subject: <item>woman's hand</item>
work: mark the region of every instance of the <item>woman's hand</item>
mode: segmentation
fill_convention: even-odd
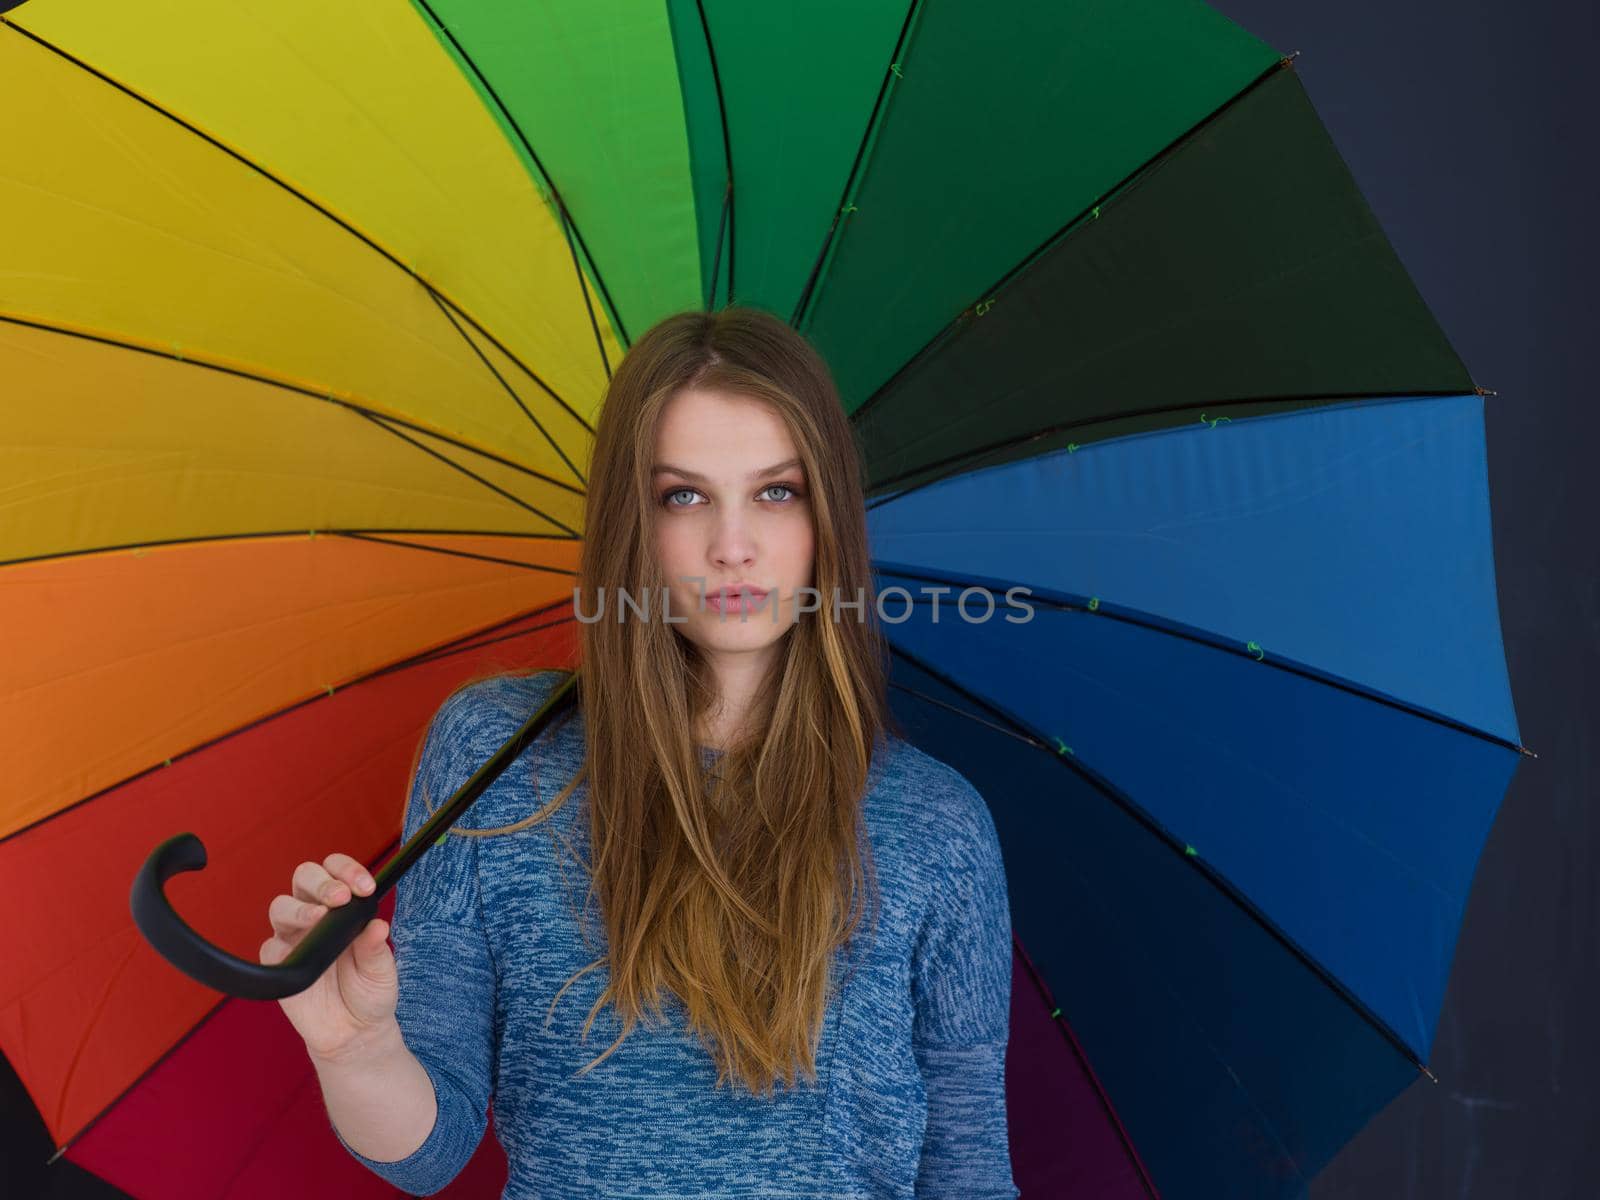
[[[388,923],[374,917],[316,982],[302,992],[278,1001],[314,1058],[334,1060],[375,1042],[392,1031],[398,999],[397,967],[387,941]],[[260,946],[259,962],[273,966],[287,957],[305,934],[332,908],[348,903],[353,894],[370,895],[376,885],[362,864],[348,854],[332,853],[320,864],[306,860],[294,870],[290,894],[280,894],[269,904],[268,917],[275,935]]]

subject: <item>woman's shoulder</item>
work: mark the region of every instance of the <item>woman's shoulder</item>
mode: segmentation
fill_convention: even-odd
[[[443,700],[433,721],[458,737],[480,735],[491,737],[499,735],[499,745],[520,727],[570,675],[570,671],[555,669],[540,669],[529,672],[509,672],[476,679],[458,687]]]
[[[996,831],[989,804],[977,787],[960,770],[914,744],[895,735],[887,735],[879,766],[874,767],[877,782],[870,788],[874,805],[887,817],[909,833],[910,852],[934,859],[980,855],[994,842]]]
[[[904,831],[901,847],[908,876],[915,879],[920,902],[915,907],[925,918],[981,888],[988,897],[1005,890],[1005,863],[994,816],[983,793],[956,767],[901,739],[894,739],[893,753],[884,768],[881,804],[894,812],[887,824]]]
[[[428,742],[440,761],[435,771],[444,770],[457,787],[506,743],[572,673],[565,670],[543,669],[530,672],[511,672],[480,678],[459,686],[443,699],[431,721]],[[575,706],[559,714],[520,755],[521,762],[531,758],[562,760],[554,765],[563,769],[575,750],[582,757],[581,715]],[[503,793],[522,773],[503,774],[474,808],[474,812],[495,806],[490,794]]]
[[[987,813],[987,804],[979,791],[961,771],[914,744],[894,734],[887,734],[875,760],[876,790],[942,818],[959,817],[972,818],[980,809]]]

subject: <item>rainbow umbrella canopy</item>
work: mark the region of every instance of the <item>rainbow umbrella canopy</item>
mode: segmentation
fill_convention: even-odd
[[[201,835],[213,865],[170,885],[172,901],[208,937],[251,961],[294,864],[343,848],[379,863],[395,846],[406,781],[424,724],[450,689],[485,670],[575,665],[573,591],[592,432],[610,373],[633,338],[670,313],[737,302],[775,311],[811,338],[830,364],[861,441],[897,713],[912,741],[967,774],[991,805],[1006,857],[1016,944],[1007,1102],[1015,1176],[1025,1196],[1289,1197],[1426,1064],[1474,864],[1522,749],[1504,665],[1495,592],[1480,390],[1416,292],[1310,104],[1290,60],[1206,6],[1184,0],[971,4],[699,0],[373,0],[364,4],[35,1],[0,8],[0,631],[0,900],[0,1038],[11,1086],[5,1168],[24,1190],[170,1197],[391,1194],[336,1145],[301,1043],[275,1003],[223,999],[168,966],[136,932],[128,885],[153,846],[182,829]],[[496,1196],[506,1165],[489,1137],[449,1194]]]

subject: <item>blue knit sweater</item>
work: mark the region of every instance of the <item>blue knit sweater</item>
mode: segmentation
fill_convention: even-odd
[[[868,938],[870,907],[853,941],[834,956],[834,982],[856,967],[829,999],[813,1085],[803,1077],[763,1098],[715,1084],[715,1062],[687,1027],[676,995],[662,997],[669,1026],[644,1020],[603,1063],[580,1078],[574,1073],[613,1042],[622,1027],[609,1004],[599,1011],[585,1043],[579,1032],[607,976],[602,965],[570,986],[546,1024],[550,999],[567,978],[600,955],[605,931],[591,901],[588,944],[579,928],[588,876],[552,831],[588,860],[584,781],[548,821],[506,836],[444,838],[397,885],[392,937],[399,978],[398,1021],[405,1043],[426,1069],[435,1089],[439,1117],[426,1141],[403,1161],[377,1162],[344,1147],[369,1169],[410,1194],[430,1195],[444,1188],[472,1157],[487,1127],[489,1102],[510,1169],[503,1200],[740,1200],[773,1197],[1013,1199],[1004,1086],[1012,959],[1007,884],[994,825],[984,799],[959,772],[891,735],[874,754],[864,810],[881,892],[877,937]],[[566,676],[547,671],[482,681],[449,697],[431,721],[403,825],[408,839],[429,815],[420,795],[424,780],[435,811],[511,735]],[[556,794],[576,773],[584,752],[581,710],[569,710],[475,801],[458,828],[500,826],[523,818]],[[708,767],[718,752],[701,749]]]

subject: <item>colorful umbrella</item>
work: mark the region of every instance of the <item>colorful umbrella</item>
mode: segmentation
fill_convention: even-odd
[[[133,928],[127,888],[152,846],[188,829],[209,847],[213,865],[170,884],[171,901],[209,940],[251,959],[293,864],[341,848],[385,859],[423,724],[454,685],[486,670],[573,665],[572,595],[589,441],[609,373],[634,337],[670,312],[739,302],[776,311],[809,336],[830,363],[861,439],[898,714],[916,743],[968,775],[991,804],[1006,854],[1016,945],[1008,1101],[1015,1178],[1027,1196],[1290,1196],[1426,1064],[1473,867],[1521,750],[1499,635],[1484,462],[1483,397],[1396,259],[1284,56],[1191,0],[1003,4],[424,0],[343,5],[29,0],[0,27],[0,363],[4,505],[0,533],[1,898],[29,918],[0,925],[0,1044],[29,1113],[8,1134],[24,1195],[64,1171],[112,1196],[388,1195],[334,1140],[300,1042],[274,1003],[222,998],[170,967]],[[450,1195],[495,1196],[505,1167],[489,1137]]]

